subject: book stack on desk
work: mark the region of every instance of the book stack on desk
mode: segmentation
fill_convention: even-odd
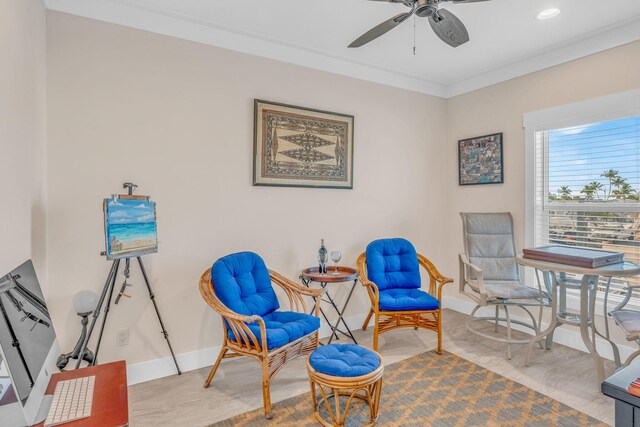
[[[640,397],[640,378],[638,378],[629,385],[627,389],[627,392],[637,397]]]

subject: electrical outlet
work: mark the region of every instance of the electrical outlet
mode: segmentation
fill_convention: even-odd
[[[129,344],[129,329],[127,328],[127,329],[116,330],[117,335],[116,338],[116,345],[119,346],[125,346]]]

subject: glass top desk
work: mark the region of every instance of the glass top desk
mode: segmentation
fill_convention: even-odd
[[[623,277],[630,277],[640,275],[640,266],[629,262],[624,262],[596,268],[588,268],[559,263],[542,261],[525,258],[521,254],[516,257],[516,262],[520,265],[533,268],[544,273],[545,283],[552,298],[551,304],[552,318],[548,328],[532,338],[529,344],[525,363],[528,367],[535,343],[546,337],[547,348],[549,348],[556,328],[563,324],[578,326],[584,343],[592,357],[596,368],[596,377],[599,386],[604,380],[605,376],[603,359],[597,351],[595,338],[596,334],[605,339],[612,347],[617,366],[620,366],[619,351],[616,344],[607,336],[602,335],[597,329],[592,321],[592,317],[595,312],[595,304],[599,278]],[[572,288],[579,291],[580,299],[579,313],[575,315],[567,312],[566,303],[566,288]],[[581,279],[571,279],[566,277],[566,273],[582,275]],[[558,299],[557,290],[560,285],[562,292]]]

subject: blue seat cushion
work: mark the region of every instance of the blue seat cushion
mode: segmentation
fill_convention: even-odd
[[[282,346],[305,336],[319,329],[321,320],[317,317],[302,313],[282,311],[274,311],[262,317],[266,325],[267,345],[267,349],[271,350]],[[256,337],[260,345],[262,346],[259,323],[252,323],[247,325]],[[233,332],[229,329],[228,337],[233,340],[234,338]]]
[[[279,304],[270,279],[269,273],[262,258],[253,252],[242,252],[221,257],[212,265],[211,275],[215,293],[224,305],[238,314],[263,316],[278,309]]]
[[[367,276],[369,280],[375,283],[379,290],[403,288],[401,289],[417,289],[421,287],[421,282],[418,259],[415,249],[409,241],[399,238],[383,239],[374,241],[369,244],[366,249]]]
[[[318,348],[309,356],[309,363],[313,369],[320,373],[333,376],[342,377],[355,377],[368,374],[376,370],[380,366],[381,361],[378,355],[374,352],[364,347],[353,344],[330,344]]]
[[[418,289],[387,289],[379,292],[379,309],[385,311],[402,311],[425,310],[437,310],[439,307],[439,301],[431,295]]]

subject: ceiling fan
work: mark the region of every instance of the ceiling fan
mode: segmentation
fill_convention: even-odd
[[[411,9],[409,12],[403,13],[389,19],[374,27],[352,42],[348,47],[351,48],[358,48],[383,35],[415,14],[417,17],[427,17],[432,29],[441,40],[453,47],[457,47],[469,41],[469,35],[465,26],[454,14],[445,9],[439,9],[440,2],[450,1],[454,3],[471,3],[485,1],[489,0],[368,0],[403,4]]]

